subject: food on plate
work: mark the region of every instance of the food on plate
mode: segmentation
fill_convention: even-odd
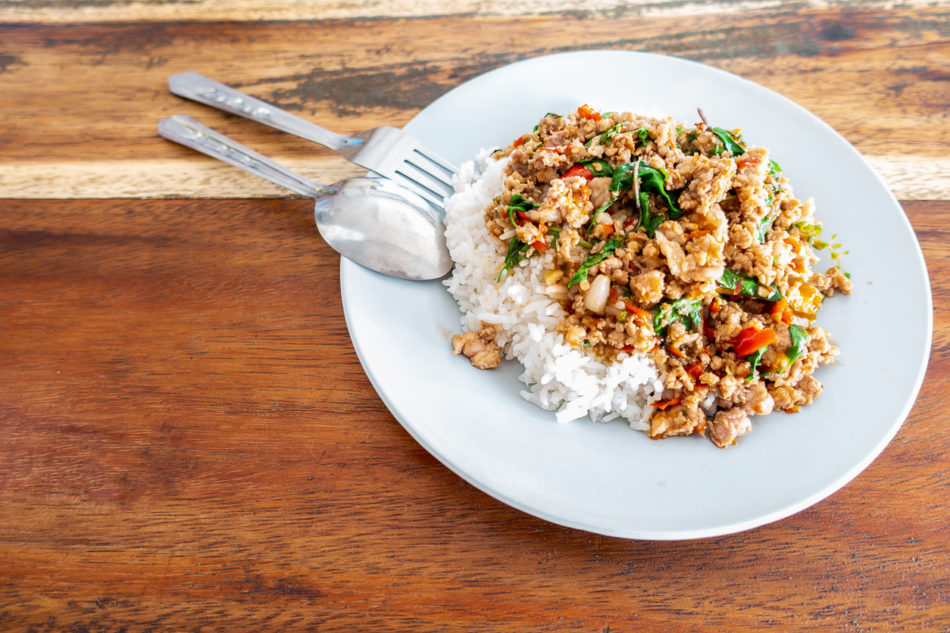
[[[628,113],[600,113],[584,105],[564,116],[547,113],[533,130],[461,169],[458,189],[446,207],[446,239],[456,267],[446,284],[462,310],[465,332],[453,338],[453,353],[466,355],[476,368],[494,368],[504,356],[523,363],[524,398],[556,413],[559,422],[587,416],[595,420],[621,419],[655,439],[704,433],[718,447],[728,447],[751,428],[750,416],[778,411],[795,412],[821,394],[822,386],[812,374],[818,366],[832,361],[839,352],[815,321],[824,299],[853,289],[849,276],[840,267],[840,245],[824,243],[812,203],[797,200],[781,168],[764,148],[747,145],[738,131],[711,126],[703,120],[693,125]],[[829,249],[834,264],[823,273],[811,270],[820,249]]]

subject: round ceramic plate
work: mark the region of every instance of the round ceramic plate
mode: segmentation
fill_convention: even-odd
[[[730,449],[719,449],[701,436],[654,441],[620,423],[595,423],[585,419],[564,424],[520,398],[519,365],[509,362],[494,371],[475,371],[463,357],[451,355],[450,335],[460,330],[460,312],[440,282],[410,282],[384,277],[344,260],[341,266],[342,299],[350,335],[368,377],[391,412],[417,441],[454,472],[493,497],[548,521],[597,533],[639,539],[683,539],[720,535],[758,526],[798,512],[839,489],[866,467],[894,436],[916,398],[927,363],[932,327],[931,293],[921,251],[903,211],[884,184],[851,145],[818,118],[778,94],[732,74],[681,59],[632,52],[586,51],[539,57],[502,67],[459,86],[425,108],[405,129],[457,165],[472,158],[480,148],[505,145],[534,126],[546,112],[565,113],[585,103],[598,110],[664,114],[692,125],[699,105],[712,125],[740,129],[748,143],[769,148],[800,199],[813,198],[826,235],[837,234],[848,251],[843,265],[852,275],[854,293],[827,301],[819,319],[842,351],[837,364],[820,368],[816,376],[826,388],[814,404],[793,415],[779,413],[754,418],[752,431]]]

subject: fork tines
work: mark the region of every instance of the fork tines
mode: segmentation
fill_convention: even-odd
[[[438,157],[424,152],[417,148],[413,148],[411,154],[404,158],[403,162],[394,172],[416,186],[417,192],[426,199],[440,207],[444,207],[444,201],[454,190],[451,180],[455,170],[450,164]]]

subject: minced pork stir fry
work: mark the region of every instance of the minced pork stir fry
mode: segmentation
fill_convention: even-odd
[[[780,168],[765,149],[746,145],[738,131],[712,127],[704,121],[692,126],[626,113],[599,113],[584,105],[566,116],[547,114],[531,133],[519,137],[500,154],[510,156],[503,191],[484,213],[489,231],[508,246],[499,281],[514,265],[552,248],[555,264],[544,276],[548,296],[560,302],[566,314],[559,328],[566,341],[610,363],[622,352],[646,354],[658,367],[665,389],[650,418],[650,438],[706,433],[715,445],[726,448],[750,428],[749,416],[780,410],[793,413],[819,395],[823,387],[811,374],[838,354],[823,328],[813,325],[824,297],[850,292],[853,284],[837,264],[824,273],[812,272],[816,249],[830,247],[837,262],[838,250],[821,241],[811,202],[798,202]],[[497,365],[500,359],[490,326],[456,337],[455,346],[483,368]]]

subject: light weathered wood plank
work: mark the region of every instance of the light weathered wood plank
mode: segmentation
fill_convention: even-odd
[[[127,198],[250,198],[299,197],[287,190],[208,158],[198,157],[193,159],[165,160],[111,161],[16,163],[0,166],[0,197],[14,199]],[[916,157],[882,155],[865,157],[899,200],[950,200],[950,159],[943,157]],[[316,157],[307,159],[272,156],[275,160],[321,184],[328,184],[366,172],[336,157]]]
[[[174,97],[166,91],[166,76],[186,70],[199,70],[339,131],[356,131],[384,123],[402,125],[419,109],[465,79],[524,57],[580,47],[641,49],[687,57],[732,71],[778,91],[817,113],[868,156],[902,199],[947,199],[947,164],[943,149],[950,140],[950,122],[946,117],[950,17],[937,9],[853,10],[832,15],[799,6],[726,16],[690,15],[679,18],[597,18],[561,16],[357,20],[295,23],[0,25],[0,194],[5,197],[248,196],[273,195],[273,191],[232,175],[222,182],[209,176],[207,190],[180,184],[181,173],[190,172],[189,181],[200,184],[211,167],[156,135],[157,120],[179,111],[189,113],[265,154],[299,165],[313,161],[309,175],[328,181],[346,173],[331,154],[310,144]],[[151,168],[133,174],[131,165],[145,158]],[[114,170],[116,161],[128,161],[130,168]]]
[[[348,19],[362,18],[427,17],[438,15],[513,17],[568,12],[574,15],[603,16],[671,17],[705,15],[731,15],[779,7],[825,9],[851,6],[882,9],[918,7],[929,8],[941,5],[937,0],[867,0],[857,1],[807,0],[803,2],[785,2],[781,0],[747,0],[736,2],[725,0],[674,0],[668,3],[651,0],[588,0],[581,5],[567,6],[562,0],[539,0],[529,3],[515,3],[498,0],[359,0],[348,2],[333,0],[285,0],[277,4],[260,0],[193,0],[188,2],[101,0],[43,0],[28,2],[21,0],[0,0],[0,22],[20,23],[27,22],[65,23],[124,21],[229,20],[235,21]]]

